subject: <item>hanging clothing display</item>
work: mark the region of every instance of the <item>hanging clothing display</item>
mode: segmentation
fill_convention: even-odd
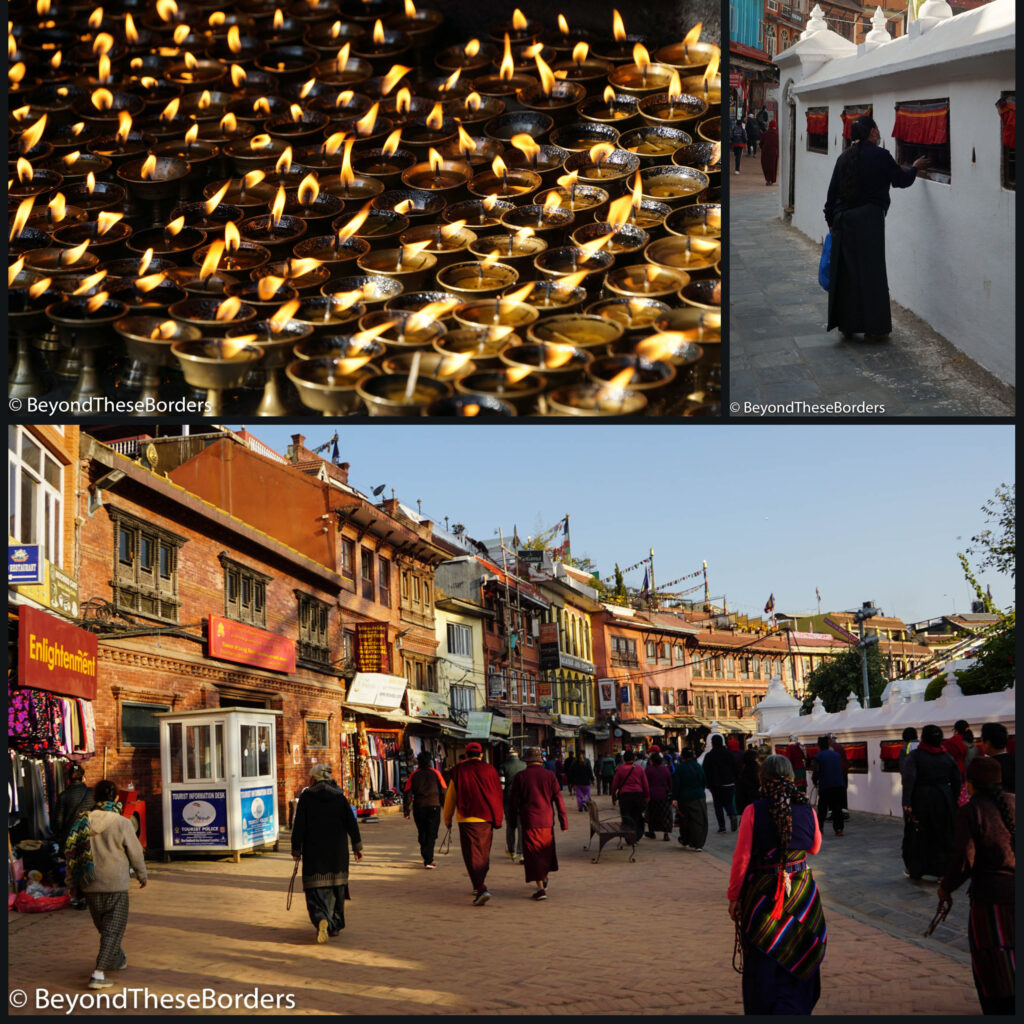
[[[47,691],[17,686],[8,681],[8,733],[10,746],[24,753],[91,754],[95,752],[95,720],[91,702],[77,698],[71,699],[58,696]]]

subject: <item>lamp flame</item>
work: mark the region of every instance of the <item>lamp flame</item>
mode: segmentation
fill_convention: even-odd
[[[305,99],[316,85],[318,80],[314,77],[305,82],[300,89],[299,96],[300,99]]]
[[[695,44],[699,41],[702,30],[702,22],[698,22],[693,28],[688,31],[684,37],[683,41],[684,51],[690,44]]]
[[[632,196],[627,194],[612,201],[609,206],[605,220],[610,224],[614,225],[617,230],[628,222],[633,210],[633,200]]]
[[[224,322],[234,319],[240,309],[242,304],[240,299],[235,296],[229,296],[220,303],[215,312],[215,320],[219,322]]]
[[[140,171],[140,177],[144,180],[148,180],[152,178],[157,166],[157,158],[155,154],[149,154],[143,162]]]
[[[212,104],[212,96],[209,90],[204,89],[200,95],[197,105],[200,110],[207,110]]]
[[[578,177],[578,171],[574,170],[557,178],[557,184],[562,188],[568,192],[576,185]]]
[[[443,238],[452,238],[459,234],[466,225],[466,219],[458,219],[440,228],[440,233]]]
[[[224,233],[224,240],[226,251],[230,253],[239,249],[241,244],[241,238],[239,230],[236,224],[232,221],[228,221],[225,226]]]
[[[162,272],[156,272],[156,273],[136,279],[134,283],[136,288],[146,294],[156,288],[166,280],[166,274]]]
[[[546,209],[560,208],[562,204],[561,199],[562,198],[558,191],[553,190],[546,196],[542,207]]]
[[[137,271],[138,276],[143,276],[150,265],[154,255],[154,251],[152,247],[148,248],[140,259]]]
[[[273,143],[269,134],[258,134],[253,136],[249,143],[250,149],[254,151],[272,147]]]
[[[396,204],[394,208],[395,212],[403,215],[413,208],[414,205],[411,199],[403,199]]]
[[[649,53],[645,47],[640,43],[636,43],[633,48],[633,53],[634,65],[641,71],[650,66],[651,62]]]
[[[78,161],[82,154],[81,149],[76,149],[70,153],[66,153],[61,159],[68,167],[72,167],[79,162]]]
[[[520,9],[516,8],[513,13],[512,20],[513,28],[518,31],[526,30],[528,23],[527,19]]]
[[[510,141],[512,146],[524,154],[527,160],[531,160],[540,153],[540,147],[528,133],[518,133],[513,135]]]
[[[149,338],[153,340],[167,340],[175,336],[177,332],[177,323],[172,320],[167,320],[160,324],[150,332]]]
[[[681,80],[678,71],[673,69],[667,91],[670,100],[676,100],[681,96],[682,92]]]
[[[461,68],[457,68],[445,81],[440,88],[440,91],[449,91],[455,87],[461,75]]]
[[[259,299],[264,302],[269,302],[276,294],[281,287],[285,282],[285,278],[271,275],[267,275],[259,279],[257,283],[257,294]]]
[[[98,33],[94,40],[91,49],[94,54],[98,54],[105,57],[115,45],[115,40],[109,33]]]
[[[603,100],[609,107],[614,103],[616,96],[615,90],[611,85],[604,88],[603,96]]]
[[[161,21],[172,21],[178,12],[178,5],[172,0],[156,0],[156,12]]]
[[[302,121],[303,117],[303,111],[301,105],[294,103],[289,106],[289,114],[293,122],[297,123]],[[311,80],[311,82],[306,84],[311,84],[316,80]]]
[[[520,303],[524,302],[532,292],[537,282],[529,282],[514,291],[508,293],[502,297],[502,302]]]
[[[559,30],[565,36],[569,36],[570,30],[567,20],[563,14],[559,14],[557,17],[557,22]]]
[[[386,321],[360,331],[352,336],[356,344],[360,347],[366,347],[372,341],[395,325],[397,321]]]
[[[52,279],[48,277],[44,277],[31,285],[28,290],[29,294],[32,299],[36,299],[47,291],[52,283]]]
[[[89,171],[86,177],[86,184],[87,190],[90,195],[94,193],[96,185],[95,172]]]
[[[198,140],[199,128],[199,123],[194,123],[186,132],[184,137],[186,144],[190,145]]]
[[[432,173],[437,174],[443,165],[444,160],[440,153],[431,146],[428,151],[428,162]]]
[[[125,36],[127,41],[132,44],[139,42],[139,35],[134,23],[132,16],[129,12],[125,18]]]
[[[132,117],[128,111],[124,110],[119,112],[118,119],[119,125],[115,134],[117,139],[123,143],[128,141],[132,128]]]
[[[198,60],[191,52],[187,51],[183,55],[183,61],[189,71],[193,71],[198,65]],[[175,42],[179,42],[179,36],[183,39],[187,37],[188,33],[188,26],[181,25],[174,31]],[[185,30],[184,34],[180,33],[183,28]]]
[[[421,309],[415,312],[407,319],[405,327],[407,331],[422,331],[428,329],[435,320],[440,320],[451,312],[459,303],[459,299],[451,299],[431,302],[427,304]]]
[[[410,67],[397,64],[392,66],[385,76],[381,79],[380,90],[382,96],[386,96],[402,78],[412,70]]]
[[[441,129],[443,122],[443,108],[441,103],[436,103],[426,118],[426,126],[436,131]]]
[[[360,119],[355,122],[355,127],[358,134],[365,136],[372,134],[378,115],[380,103],[375,102],[367,113]]]
[[[643,199],[643,183],[639,168],[635,175],[632,193],[632,204],[634,211],[640,211]]]
[[[474,112],[479,110],[482,102],[482,98],[477,92],[473,91],[467,95],[464,101],[465,108]]]
[[[54,223],[58,223],[64,219],[66,214],[66,199],[63,193],[57,192],[50,200],[47,205],[50,212],[50,218]]]
[[[166,121],[170,121],[177,117],[180,106],[180,101],[178,97],[171,99],[158,116],[159,120]]]
[[[230,52],[237,55],[242,49],[239,26],[237,24],[230,27],[227,34],[227,44]]]
[[[237,129],[237,119],[233,113],[228,112],[224,115],[219,123],[219,127],[221,134],[225,135],[234,133]]]
[[[538,53],[534,56],[540,79],[542,92],[546,96],[550,96],[555,84],[555,77],[550,67]]]
[[[556,289],[560,294],[565,295],[570,293],[580,286],[589,273],[586,269],[565,275],[557,279],[556,285]]]
[[[291,168],[292,160],[292,150],[291,146],[286,146],[284,150],[279,157],[275,164],[275,171],[279,174],[288,174]]]
[[[314,271],[322,265],[320,261],[313,258],[297,258],[286,262],[286,273],[290,279],[299,278]]]
[[[275,11],[273,19],[273,26],[275,30],[280,29],[284,22],[284,16],[283,11],[278,7]]]
[[[19,149],[24,153],[32,149],[40,140],[45,130],[47,119],[47,115],[43,114],[36,122],[23,131],[19,140]]]
[[[204,283],[218,268],[221,257],[225,250],[225,242],[221,239],[215,239],[210,245],[202,262],[199,273],[199,280]]]
[[[492,160],[491,167],[492,171],[497,178],[506,178],[508,171],[507,165],[505,164],[500,155],[498,155]]]
[[[489,212],[494,209],[498,201],[498,196],[494,194],[483,198],[482,203],[483,209]]]
[[[499,262],[501,254],[499,250],[495,249],[481,261],[481,266],[484,271],[488,270]]]
[[[720,64],[720,51],[716,46],[712,53],[711,58],[703,75],[702,80],[706,91],[708,85],[714,78],[718,72]]]
[[[302,300],[294,299],[283,304],[273,315],[269,321],[272,330],[276,333],[282,332],[299,308]]]
[[[470,134],[459,123],[458,127],[459,149],[462,154],[468,158],[476,149],[476,144]]]
[[[97,215],[96,221],[97,225],[96,231],[98,236],[103,236],[118,222],[124,218],[123,212],[100,211]]]
[[[620,392],[633,380],[636,371],[634,367],[629,366],[615,374],[608,383],[607,387],[601,391]]]
[[[591,147],[588,154],[589,158],[595,165],[599,165],[610,157],[614,153],[616,146],[610,143],[599,143]]]
[[[505,376],[508,382],[513,384],[518,383],[523,380],[533,372],[533,368],[529,366],[516,366],[514,367],[508,367],[505,371]]]
[[[37,0],[36,9],[39,16],[42,17],[50,13],[51,5],[51,0]]]
[[[340,174],[340,182],[347,187],[356,179],[351,167],[351,154],[353,146],[356,140],[354,139],[347,139],[344,143],[344,149]]]
[[[20,236],[28,220],[35,202],[35,197],[31,196],[22,200],[13,219],[11,232],[8,239],[13,239]]]
[[[298,187],[297,196],[299,203],[306,207],[316,202],[319,195],[319,187],[317,178],[315,174],[311,172],[302,179]]]
[[[615,40],[620,42],[626,39],[626,32],[622,17],[617,9],[613,9],[613,35]]]
[[[333,312],[344,312],[361,300],[364,296],[362,289],[356,289],[345,292],[335,293],[330,293],[330,305]]]
[[[344,244],[348,242],[359,230],[368,218],[371,207],[371,203],[366,203],[348,222],[339,229],[338,236],[339,243]]]
[[[397,128],[389,134],[382,147],[382,155],[387,158],[392,156],[398,150],[401,140],[401,128]]]
[[[101,291],[87,301],[86,306],[88,312],[92,313],[97,311],[108,301],[109,295],[106,291]]]
[[[504,38],[504,53],[499,68],[499,78],[504,81],[509,81],[513,78],[515,65],[512,55],[509,33],[505,33]]]
[[[408,113],[411,107],[411,103],[412,97],[409,88],[404,86],[398,90],[396,97],[396,109],[398,113]]]
[[[384,44],[386,40],[386,37],[383,25],[381,19],[378,18],[375,23],[373,28],[372,37],[374,44],[379,46]]]
[[[9,81],[17,85],[25,76],[27,69],[23,62],[18,62],[9,68]]]
[[[62,52],[57,50],[50,59],[49,63],[56,71],[61,66],[62,60]]]
[[[581,41],[574,46],[572,53],[572,59],[577,65],[581,64],[586,60],[589,53],[589,45],[586,41]]]
[[[544,368],[555,369],[565,365],[572,359],[575,353],[575,347],[569,344],[544,342],[542,346],[542,364]]]
[[[111,109],[113,102],[113,96],[111,92],[104,88],[99,88],[92,93],[90,98],[93,106],[98,110],[102,111]]]
[[[31,181],[35,172],[32,170],[32,166],[23,156],[19,156],[17,165],[18,179],[23,185],[27,182]]]
[[[614,229],[611,229],[600,236],[590,241],[577,245],[577,248],[582,255],[582,260],[579,262],[587,262],[604,246],[614,233]]]
[[[244,175],[241,180],[244,188],[253,188],[264,180],[266,176],[264,171],[259,170],[253,170]]]
[[[280,185],[271,207],[270,219],[273,226],[276,227],[280,226],[281,220],[286,203],[286,194],[283,185]]]
[[[96,7],[91,13],[87,21],[88,26],[94,29],[98,28],[102,24],[103,16],[103,7]]]
[[[244,68],[236,64],[232,64],[230,70],[230,76],[232,84],[236,89],[240,88],[245,82],[247,78],[247,73]]]
[[[474,38],[469,41],[464,48],[464,54],[469,58],[474,58],[479,53],[481,46],[479,39]]]

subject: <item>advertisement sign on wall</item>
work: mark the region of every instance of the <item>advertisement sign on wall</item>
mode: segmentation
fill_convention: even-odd
[[[466,717],[466,738],[488,738],[491,733],[492,712],[469,711]]]
[[[362,672],[386,673],[390,671],[387,643],[387,623],[368,622],[355,624],[355,646],[354,655],[357,671]]]
[[[208,632],[208,652],[210,657],[285,673],[293,673],[296,667],[295,654],[295,641],[243,623],[210,614]]]
[[[600,710],[612,710],[616,708],[615,691],[615,680],[611,678],[601,678],[597,680],[598,688],[598,706]]]
[[[39,545],[20,545],[9,546],[8,577],[9,585],[36,584],[41,584],[43,580],[43,569]]]
[[[559,652],[559,629],[557,623],[542,623],[540,627],[540,667],[541,671],[556,670],[560,667]]]
[[[228,846],[226,796],[225,790],[205,790],[171,792],[172,826],[172,843],[176,846]]]
[[[96,635],[40,610],[24,605],[19,608],[18,683],[23,686],[48,690],[53,693],[90,700],[96,698],[98,641]]]
[[[403,700],[407,683],[406,678],[382,673],[358,672],[354,676],[347,695],[347,702],[350,703],[391,710],[399,708]]]
[[[268,786],[241,790],[242,834],[243,842],[257,844],[274,835],[275,827],[274,788]]]

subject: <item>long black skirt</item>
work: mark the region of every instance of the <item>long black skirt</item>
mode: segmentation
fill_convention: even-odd
[[[328,934],[335,935],[345,928],[344,911],[344,904],[346,896],[346,885],[306,889],[304,892],[308,915],[314,927],[318,926],[320,920],[326,920],[328,924]]]
[[[828,305],[828,331],[837,328],[846,333],[865,333],[871,335],[885,335],[891,332],[892,326],[885,257],[885,215],[881,207],[869,203],[840,213],[833,222]]]
[[[743,943],[743,961],[742,990],[744,1013],[748,1015],[810,1015],[821,994],[820,968],[816,968],[809,977],[802,979],[792,974],[774,960],[747,942]]]

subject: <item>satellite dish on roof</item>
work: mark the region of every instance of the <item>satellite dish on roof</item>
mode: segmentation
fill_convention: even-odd
[[[372,492],[373,496],[378,496],[382,494],[386,487],[386,485],[381,485],[375,488],[374,488]]]

